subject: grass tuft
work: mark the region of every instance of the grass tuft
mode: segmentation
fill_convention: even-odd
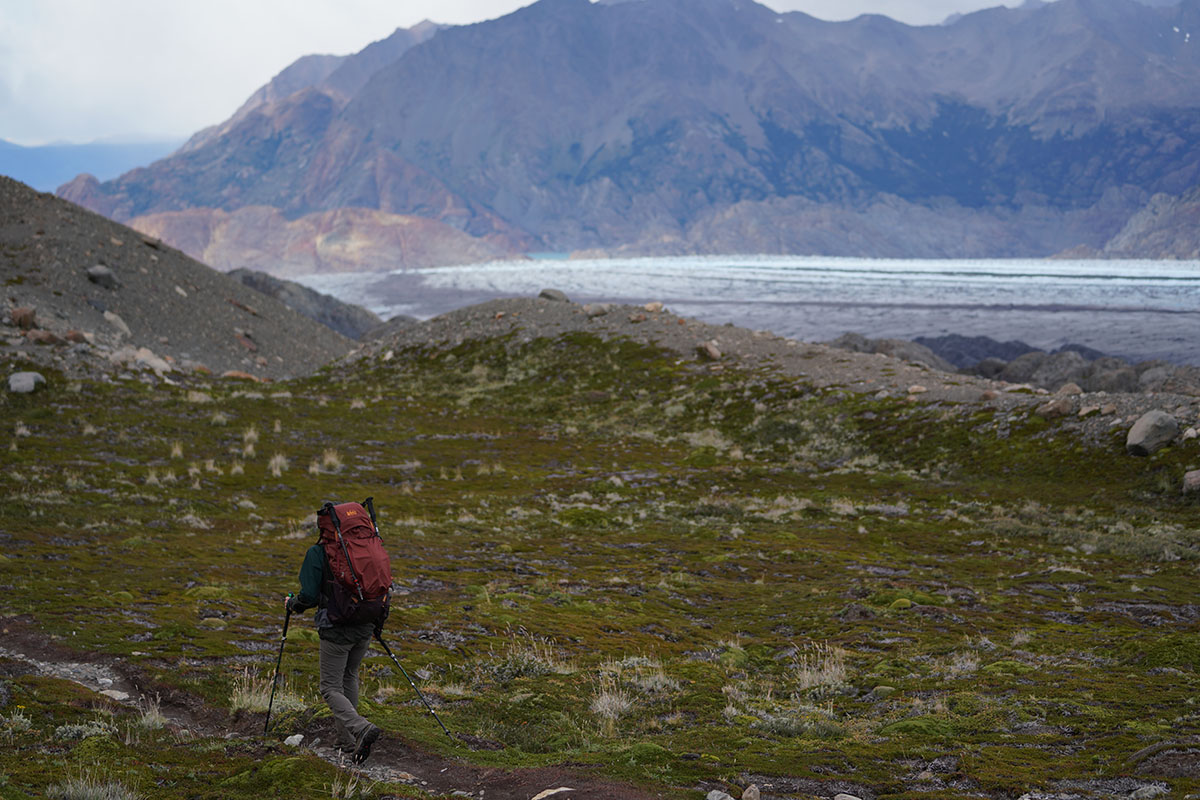
[[[277,453],[270,458],[267,466],[269,474],[273,477],[281,477],[286,470],[290,467],[290,460],[283,453]]]
[[[252,712],[266,712],[270,704],[274,675],[262,676],[249,668],[244,668],[234,679],[229,698],[230,707],[232,711],[244,710]],[[302,696],[288,689],[286,680],[281,677],[275,692],[274,703],[271,707],[273,713],[304,710],[307,704]]]
[[[48,786],[45,795],[53,800],[138,800],[141,796],[120,782],[104,778],[96,772],[82,769],[77,775],[67,777],[64,781]]]

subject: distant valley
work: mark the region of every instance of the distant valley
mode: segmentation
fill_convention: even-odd
[[[1128,0],[1070,0],[980,11],[938,26],[912,27],[875,15],[836,24],[734,0],[649,0],[591,3],[586,0],[543,0],[503,18],[470,26],[404,29],[352,56],[302,58],[253,95],[230,120],[199,133],[170,157],[107,182],[83,175],[58,190],[61,196],[159,237],[223,270],[246,266],[287,275],[379,270],[472,262],[542,250],[590,255],[745,253],[929,257],[1200,257],[1200,146],[1200,0],[1155,7]]]

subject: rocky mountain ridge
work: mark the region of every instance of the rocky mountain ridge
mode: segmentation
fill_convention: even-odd
[[[210,268],[159,241],[15,181],[0,176],[0,270],[5,286],[4,308],[0,316],[0,357],[50,366],[71,374],[107,376],[115,372],[157,374],[160,379],[198,371],[265,380],[306,374],[351,350],[354,342],[296,312],[280,302]]]
[[[384,322],[376,314],[359,306],[342,302],[297,283],[280,279],[266,273],[243,269],[232,270],[228,275],[255,290],[278,300],[294,310],[351,339],[359,339],[366,333],[379,327]]]
[[[1200,183],[1200,152],[1186,145],[1200,133],[1200,57],[1189,36],[1200,29],[1200,0],[1155,9],[1129,0],[1065,0],[1047,5],[980,11],[943,26],[911,27],[872,15],[837,24],[734,0],[650,0],[613,4],[543,0],[495,21],[388,40],[344,61],[300,61],[227,123],[200,136],[173,157],[104,184],[82,177],[60,189],[61,195],[122,221],[189,209],[276,208],[287,221],[351,206],[433,219],[508,252],[532,250],[651,253],[744,252],[956,257],[1046,255],[1081,246],[1100,252],[1155,195],[1180,196]],[[193,253],[209,246],[203,220],[192,220],[191,230],[174,233]],[[354,79],[338,82],[355,63]]]

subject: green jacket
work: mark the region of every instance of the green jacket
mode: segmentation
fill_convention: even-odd
[[[375,624],[369,622],[350,625],[336,625],[330,622],[325,608],[326,602],[324,587],[328,563],[324,548],[319,543],[313,545],[307,550],[299,574],[300,592],[291,602],[292,611],[299,613],[313,607],[318,608],[314,619],[320,638],[343,644],[352,644],[372,636]]]

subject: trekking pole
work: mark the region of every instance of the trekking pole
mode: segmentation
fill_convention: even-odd
[[[273,701],[278,683],[283,652],[287,636],[287,632],[291,614],[291,608],[285,605],[286,610],[277,663],[274,675],[272,687],[266,719],[264,725],[264,735],[268,733],[270,719],[273,706]],[[292,597],[292,593],[288,593],[288,598]]]
[[[382,638],[380,634],[376,633],[375,638],[385,650],[408,681],[418,696],[446,734],[448,736],[453,739],[453,736],[442,722],[432,707],[421,693],[412,679],[393,653],[387,644]]]

